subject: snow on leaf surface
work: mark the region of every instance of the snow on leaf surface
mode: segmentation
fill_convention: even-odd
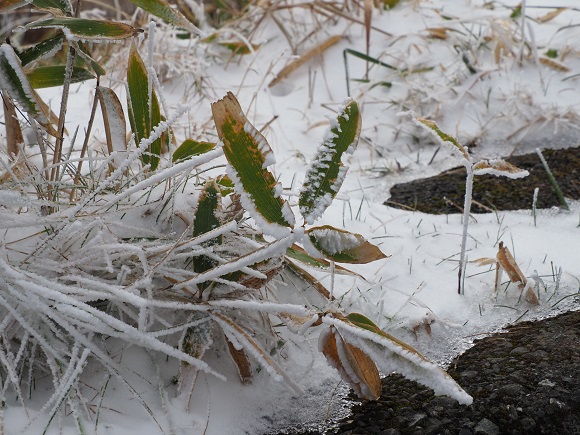
[[[530,174],[528,171],[519,168],[501,159],[496,159],[492,160],[482,160],[473,165],[474,175],[480,175],[489,174],[497,176],[504,176],[512,179],[516,179],[525,177]]]
[[[326,224],[325,226],[311,228],[305,231],[307,238],[303,239],[306,250],[310,254],[318,257],[321,255],[326,258],[334,261],[347,263],[364,264],[387,257],[379,248],[366,240],[362,235],[335,228]]]
[[[0,47],[0,88],[10,95],[25,111],[41,125],[45,128],[48,133],[56,137],[58,134],[49,120],[49,112],[34,90],[27,77],[16,54],[13,49],[9,44],[2,44]]]
[[[267,166],[274,163],[272,151],[266,140],[249,122],[244,114],[238,101],[232,93],[228,92],[224,98],[212,104],[212,109],[214,120],[219,137],[222,142],[224,153],[229,163],[227,171],[235,186],[236,193],[240,194],[243,206],[258,223],[266,233],[278,238],[287,236],[294,223],[294,217],[286,201],[279,196],[278,184]]]
[[[299,201],[300,211],[308,224],[311,224],[323,214],[341,188],[348,169],[342,162],[342,157],[344,153],[352,154],[357,146],[361,127],[361,117],[358,105],[354,100],[348,100],[344,106],[339,112],[337,119],[332,121],[330,127],[306,175]]]

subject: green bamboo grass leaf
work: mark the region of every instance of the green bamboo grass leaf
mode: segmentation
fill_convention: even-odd
[[[32,0],[32,2],[28,1],[28,3],[32,3],[36,8],[45,10],[50,12],[54,15],[69,15],[72,13],[71,6],[70,2],[66,0]]]
[[[326,224],[325,226],[311,228],[305,231],[305,235],[309,238],[305,239],[305,246],[308,252],[312,251],[313,256],[317,250],[325,258],[333,261],[346,263],[363,264],[382,259],[387,257],[379,248],[366,240],[362,235],[335,228]],[[309,241],[311,246],[307,245]]]
[[[220,189],[214,180],[209,180],[204,186],[199,198],[195,215],[193,229],[193,238],[204,234],[222,225],[219,215],[222,213]],[[217,265],[216,261],[204,255],[194,256],[193,263],[193,268],[196,273],[202,273],[213,268]],[[220,235],[214,239],[208,241],[203,244],[204,247],[208,247],[221,244],[224,237]],[[210,282],[203,282],[198,284],[198,288],[202,291],[207,288]]]
[[[162,121],[158,100],[155,91],[152,92],[151,111],[150,108],[148,90],[148,76],[146,68],[138,52],[135,44],[133,44],[130,51],[127,73],[127,79],[129,91],[130,124],[137,144],[143,139],[148,138],[154,127]],[[148,153],[143,153],[141,157],[143,164],[150,164],[152,172],[158,167],[162,145],[162,138],[156,140],[149,146]]]
[[[132,37],[142,31],[127,24],[108,20],[96,20],[77,18],[61,17],[59,18],[54,18],[33,22],[23,27],[26,29],[51,28],[62,28],[68,39],[93,40],[99,41],[124,39]]]
[[[200,141],[196,141],[192,139],[186,139],[173,153],[172,157],[172,161],[175,162],[185,160],[190,158],[196,156],[206,153],[212,150],[216,147],[215,143],[206,142]]]
[[[2,44],[0,47],[0,89],[4,90],[7,94],[19,104],[26,113],[37,121],[52,136],[57,137],[58,135],[50,120],[51,116],[50,111],[34,90],[25,73],[21,65],[20,61],[12,47],[8,44]]]
[[[27,49],[21,51],[17,53],[23,67],[34,61],[40,60],[47,57],[52,56],[62,48],[64,37],[63,33],[60,33],[35,45]]]
[[[26,5],[29,4],[26,0],[0,0],[0,13],[4,13],[12,10]]]
[[[64,80],[66,67],[64,64],[55,66],[37,67],[26,73],[32,87],[36,89],[60,86],[64,85]],[[83,82],[84,81],[96,78],[91,72],[83,68],[74,66],[73,69],[71,79],[71,83]]]
[[[358,105],[352,98],[345,104],[344,108],[340,111],[336,121],[331,123],[331,127],[318,151],[317,155],[307,173],[299,199],[300,210],[306,222],[311,224],[322,215],[334,198],[342,185],[348,169],[341,160],[344,153],[352,154],[357,147],[361,126],[361,117]]]
[[[119,154],[113,159],[112,166],[115,168],[119,167],[122,163],[124,159],[124,154],[127,150],[126,135],[126,123],[123,109],[118,97],[112,89],[100,86],[97,89],[97,95],[101,107],[105,129],[106,140],[109,154],[116,152]]]
[[[272,151],[266,140],[247,119],[243,112],[239,103],[233,93],[229,92],[224,98],[212,104],[212,111],[218,135],[223,144],[224,153],[229,163],[228,172],[236,187],[236,193],[240,194],[243,206],[259,224],[266,233],[278,237],[283,237],[288,234],[288,229],[294,225],[294,217],[288,204],[280,196],[281,187],[277,182],[267,167],[275,162]]]
[[[78,62],[77,66],[81,66],[84,61],[94,71],[97,76],[102,76],[106,74],[106,72],[102,66],[95,60],[93,58],[90,52],[89,46],[81,41],[73,41],[72,44],[76,50],[78,57]]]
[[[177,27],[181,27],[189,30],[201,35],[203,34],[195,25],[195,24],[186,18],[181,12],[173,8],[166,0],[131,0],[131,2],[148,12]]]

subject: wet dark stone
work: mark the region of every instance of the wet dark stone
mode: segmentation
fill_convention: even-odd
[[[531,209],[534,189],[539,188],[537,208],[548,208],[561,205],[550,183],[545,170],[537,154],[532,153],[504,159],[516,166],[529,171],[529,176],[514,180],[487,174],[474,177],[472,213],[487,213],[493,210],[506,210]],[[462,212],[457,207],[463,207],[464,200],[466,171],[464,167],[458,167],[433,177],[395,185],[391,189],[391,196],[384,204],[397,208],[410,209],[433,214],[445,214]],[[565,197],[580,199],[580,189],[577,181],[580,177],[580,147],[556,150],[544,150],[543,153]]]

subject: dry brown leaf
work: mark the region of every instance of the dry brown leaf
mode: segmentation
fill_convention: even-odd
[[[243,348],[237,350],[229,339],[224,335],[226,340],[229,352],[230,355],[237,368],[240,379],[243,384],[246,384],[250,382],[252,378],[252,371],[250,362],[246,353]]]
[[[346,342],[334,328],[330,327],[328,331],[322,333],[320,337],[321,343],[319,348],[330,364],[338,370],[342,379],[350,385],[359,397],[369,400],[376,400],[380,397],[381,391],[381,386],[380,377],[376,365],[368,355],[358,348]]]
[[[534,291],[530,286],[526,286],[524,290],[524,297],[527,302],[532,305],[540,305],[539,299]]]
[[[527,280],[517,264],[511,253],[508,248],[503,245],[503,242],[500,242],[498,251],[496,259],[501,268],[506,271],[511,281],[515,283],[521,283],[521,285],[527,285]]]
[[[548,67],[557,71],[564,72],[568,72],[571,70],[570,69],[563,65],[551,59],[543,57],[539,58],[540,63]]]
[[[287,258],[286,257],[286,262],[289,268],[299,276],[306,281],[312,285],[322,296],[328,300],[335,299],[326,288],[319,280],[309,273],[304,269],[299,266],[293,261]]]
[[[478,266],[483,266],[493,264],[494,264],[498,261],[494,258],[486,257],[482,257],[482,258],[471,260],[470,263],[474,263]]]
[[[435,28],[427,28],[426,30],[428,33],[428,37],[436,39],[445,40],[449,37],[447,33],[449,29],[444,27],[437,27]]]
[[[7,149],[8,155],[11,160],[15,160],[19,152],[19,145],[23,145],[24,143],[23,135],[17,117],[15,107],[12,102],[6,94],[2,91],[2,97],[4,108]]]
[[[295,60],[291,62],[286,66],[277,74],[276,78],[271,81],[268,86],[273,87],[297,69],[315,57],[318,56],[341,40],[343,36],[336,35],[329,38],[311,49]]]
[[[557,9],[537,18],[538,23],[545,23],[550,21],[555,18],[559,15],[564,11],[568,9],[566,8],[559,8]]]

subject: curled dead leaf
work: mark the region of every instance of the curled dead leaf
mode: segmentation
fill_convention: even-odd
[[[376,400],[380,397],[381,391],[381,384],[378,370],[375,364],[368,355],[358,348],[345,341],[340,334],[335,328],[331,327],[320,334],[319,341],[319,349],[326,358],[330,365],[336,368],[339,372],[342,379],[350,385],[359,397],[369,400]]]

